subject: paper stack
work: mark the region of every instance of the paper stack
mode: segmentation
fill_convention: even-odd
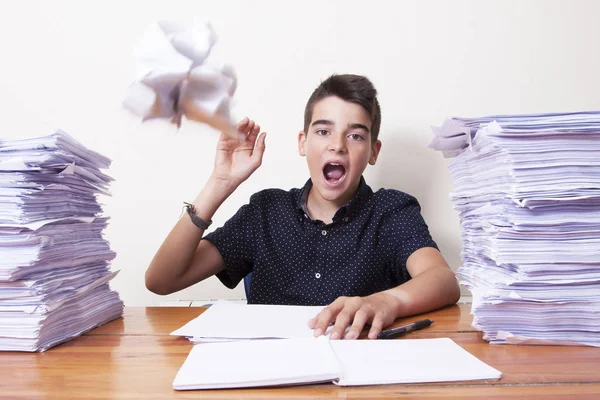
[[[101,216],[102,209],[96,198],[97,194],[109,195],[107,188],[112,179],[99,170],[111,165],[108,158],[87,149],[65,133],[60,131],[40,138],[0,142],[0,350],[31,351],[43,351],[106,322],[122,316],[123,304],[116,292],[110,289],[108,283],[116,273],[110,273],[109,264],[115,255],[102,235],[108,219]]]
[[[469,119],[455,118],[445,121],[442,127],[433,129],[434,137],[429,146],[453,158],[448,166],[455,185],[451,198],[460,217],[463,246],[462,255],[463,265],[457,272],[462,284],[469,288],[473,295],[474,326],[484,332],[484,338],[493,343],[569,344],[600,345],[600,156],[600,112],[499,116]]]

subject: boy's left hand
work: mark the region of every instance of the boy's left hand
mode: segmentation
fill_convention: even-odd
[[[368,339],[375,339],[384,327],[391,325],[399,314],[398,312],[400,305],[399,299],[393,295],[385,292],[380,292],[364,297],[339,297],[308,322],[309,327],[314,328],[314,336],[319,336],[326,332],[327,328],[333,323],[335,324],[329,336],[332,339],[339,339],[343,337],[346,339],[354,339],[358,338],[365,325],[369,324],[371,327],[368,334]],[[349,324],[352,324],[348,332],[343,336]]]

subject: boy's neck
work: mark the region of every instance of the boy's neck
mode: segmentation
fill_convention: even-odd
[[[306,206],[309,212],[310,216],[313,220],[320,220],[327,224],[333,223],[333,218],[336,212],[353,198],[358,188],[356,188],[350,192],[352,194],[347,198],[340,198],[333,201],[327,200],[318,195],[317,190],[312,187],[311,188],[306,201]]]

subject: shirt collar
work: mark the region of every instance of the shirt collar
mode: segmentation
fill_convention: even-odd
[[[359,211],[362,204],[363,204],[370,198],[373,193],[372,189],[367,185],[363,176],[361,176],[358,189],[353,198],[347,203],[338,209],[333,218],[333,221],[336,222],[343,217],[353,217],[356,211]],[[307,204],[308,195],[312,187],[312,180],[309,178],[302,189],[298,198],[297,207],[299,211],[307,216],[309,216]]]

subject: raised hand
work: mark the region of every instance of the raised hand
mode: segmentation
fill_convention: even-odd
[[[265,141],[266,133],[259,134],[260,130],[260,126],[246,117],[237,124],[238,135],[227,132],[223,132],[220,137],[217,147],[217,152],[214,165],[213,176],[216,180],[224,181],[235,186],[239,185],[244,181],[261,165],[265,147]]]

